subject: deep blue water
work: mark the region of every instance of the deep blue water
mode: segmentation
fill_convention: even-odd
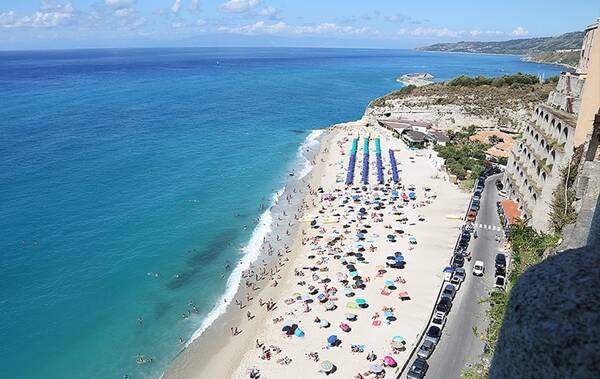
[[[239,259],[239,247],[249,240],[253,228],[243,229],[262,213],[259,208],[284,181],[286,171],[296,163],[296,150],[311,130],[360,117],[369,101],[400,86],[395,80],[400,74],[427,71],[441,81],[460,75],[501,75],[520,71],[548,76],[559,73],[560,67],[521,62],[518,57],[427,53],[410,51],[327,49],[148,49],[21,52],[0,52],[0,378],[120,378],[127,372],[131,378],[156,377],[179,351],[178,337],[189,338],[226,287],[221,277],[225,263]],[[186,321],[180,318],[192,299],[201,313]],[[142,366],[134,364],[137,352],[156,358],[153,364]],[[143,328],[136,325],[139,316],[144,318]],[[148,276],[148,272],[159,272],[159,277]]]

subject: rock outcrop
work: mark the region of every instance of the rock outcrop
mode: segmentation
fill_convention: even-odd
[[[524,273],[512,290],[505,318],[490,370],[489,379],[526,378],[600,378],[600,249],[595,246],[587,246],[579,249],[568,250],[547,259]]]

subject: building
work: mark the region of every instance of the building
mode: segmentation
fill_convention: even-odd
[[[472,141],[477,141],[486,144],[494,144],[485,152],[490,156],[497,158],[508,158],[511,150],[514,144],[514,138],[509,134],[504,132],[498,131],[480,131],[468,138]],[[499,142],[493,143],[493,137]]]
[[[431,142],[437,144],[445,145],[449,140],[447,133],[434,129],[430,123],[406,119],[378,119],[377,121],[378,125],[393,132],[396,137],[401,138],[411,146],[424,146],[427,142]]]
[[[561,74],[555,90],[551,92],[546,102],[535,107],[531,122],[522,132],[522,137],[514,145],[509,155],[507,166],[503,180],[509,198],[516,202],[523,219],[536,229],[542,231],[550,231],[550,205],[553,200],[555,191],[561,180],[563,169],[570,165],[575,149],[591,139],[593,130],[593,120],[600,105],[600,72],[600,39],[597,32],[598,23],[587,28],[577,72]]]

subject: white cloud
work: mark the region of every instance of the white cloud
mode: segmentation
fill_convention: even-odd
[[[180,11],[181,7],[181,0],[175,0],[170,9],[173,13],[178,13]]]
[[[229,0],[220,7],[221,11],[229,13],[243,13],[248,11],[254,7],[259,4],[259,0]]]
[[[385,16],[384,15],[384,20],[388,22],[397,23],[401,23],[410,20],[411,18],[410,16],[406,16],[401,14],[395,14],[397,15]]]
[[[517,36],[526,36],[530,33],[521,26],[518,26],[513,30],[512,35]]]
[[[122,8],[120,9],[116,9],[114,12],[114,16],[118,18],[127,18],[132,16],[134,12],[133,8]]]
[[[286,24],[285,22],[280,22],[268,24],[263,21],[255,22],[257,23],[236,27],[218,27],[219,32],[250,35],[265,34],[293,34],[297,35],[308,34],[352,35],[369,33],[372,31],[367,27],[342,26],[332,23],[324,23],[312,25],[295,26]]]
[[[48,28],[67,25],[74,22],[75,9],[69,1],[64,4],[53,7],[47,2],[43,2],[41,9],[28,16],[23,16],[19,17],[13,10],[6,12],[0,13],[0,28]]]
[[[491,30],[453,30],[445,27],[443,28],[434,28],[418,27],[413,29],[405,29],[405,28],[398,30],[397,34],[398,36],[421,37],[453,38],[472,37],[498,36],[507,35],[504,32]]]
[[[271,6],[267,6],[256,13],[260,16],[272,19],[279,19],[281,18],[279,10]]]
[[[130,8],[134,5],[135,1],[136,0],[104,0],[105,5],[106,5],[112,9],[119,10],[117,9]]]
[[[283,22],[279,22],[271,25],[267,24],[263,21],[259,21],[253,24],[237,27],[219,27],[217,31],[221,32],[237,34],[253,35],[258,34],[276,34],[284,31],[290,27]]]

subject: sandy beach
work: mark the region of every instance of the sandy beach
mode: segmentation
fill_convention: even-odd
[[[311,157],[315,166],[309,175],[290,184],[273,210],[273,231],[263,244],[263,254],[244,274],[238,292],[225,313],[182,353],[165,373],[164,378],[290,378],[326,377],[352,378],[357,377],[393,377],[406,360],[428,320],[442,280],[442,270],[449,261],[461,221],[452,216],[461,216],[468,203],[468,197],[445,179],[445,174],[435,169],[427,150],[413,151],[386,130],[378,127],[367,128],[357,122],[333,126],[325,132]],[[344,183],[353,139],[359,137],[354,182],[349,186]],[[380,140],[385,184],[377,184],[375,139]],[[368,136],[370,144],[368,185],[362,185],[364,140]],[[392,182],[389,149],[394,150],[400,181]]]

